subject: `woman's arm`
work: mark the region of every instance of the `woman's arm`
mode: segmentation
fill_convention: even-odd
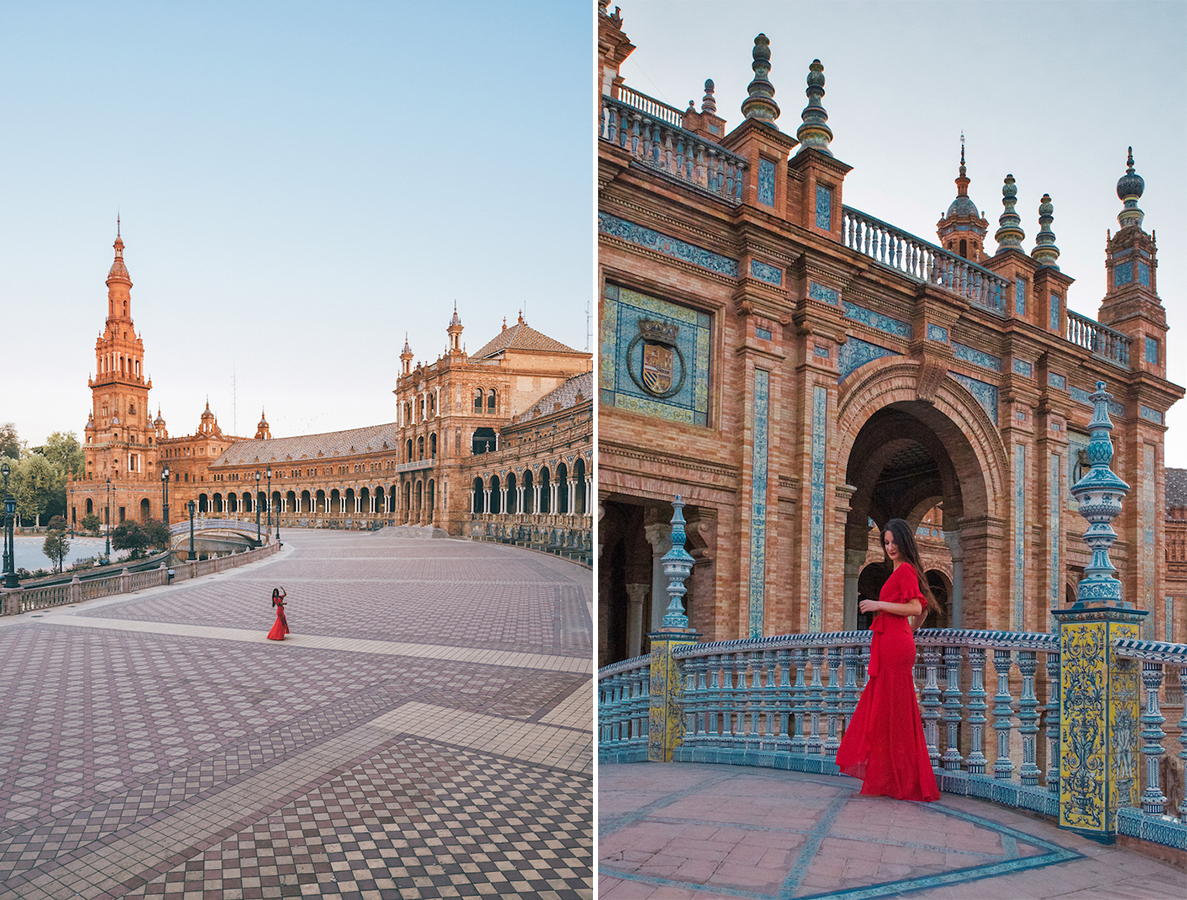
[[[923,611],[922,602],[918,599],[912,599],[905,602],[889,602],[867,599],[863,599],[860,604],[860,608],[863,613],[887,612],[896,615],[912,617],[920,615]]]

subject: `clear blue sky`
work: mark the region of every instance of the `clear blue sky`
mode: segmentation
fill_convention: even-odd
[[[1126,147],[1133,145],[1137,172],[1145,178],[1144,229],[1156,232],[1159,249],[1158,286],[1170,326],[1170,380],[1187,386],[1187,351],[1187,318],[1187,165],[1187,4],[1179,0],[1156,2],[1019,2],[717,3],[620,0],[625,31],[637,48],[622,70],[628,85],[683,109],[692,98],[699,108],[706,77],[715,80],[718,114],[736,127],[750,79],[753,39],[761,31],[770,39],[773,82],[782,112],[778,125],[793,135],[799,124],[809,63],[819,57],[825,66],[825,107],[835,136],[830,149],[854,168],[845,181],[845,203],[935,242],[935,223],[956,195],[961,130],[966,134],[970,195],[997,230],[1003,176],[1015,175],[1027,253],[1033,247],[1041,194],[1052,195],[1060,270],[1076,279],[1068,295],[1071,309],[1095,319],[1105,290],[1104,249],[1107,229],[1118,229],[1116,183],[1125,170]],[[1167,418],[1166,465],[1187,467],[1187,401],[1179,401]]]
[[[119,210],[133,288],[133,316],[143,339],[153,413],[159,404],[173,436],[194,432],[207,397],[224,430],[252,436],[263,406],[276,436],[367,426],[394,419],[394,384],[406,331],[418,359],[435,359],[447,346],[446,328],[456,299],[469,351],[477,350],[523,308],[531,326],[577,349],[586,349],[586,308],[592,292],[592,4],[530,0],[514,4],[377,2],[49,3],[0,4],[0,210],[0,251],[3,269],[1,422],[12,421],[31,446],[55,430],[82,432],[91,403],[86,383],[106,313],[106,281]]]

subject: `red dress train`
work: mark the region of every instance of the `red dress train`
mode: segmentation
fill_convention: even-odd
[[[909,617],[880,612],[873,620],[869,682],[863,691],[837,754],[836,763],[844,774],[864,779],[860,794],[887,796],[902,800],[931,801],[940,799],[926,744],[913,678],[916,649]],[[894,570],[882,589],[879,599],[884,602],[908,602],[913,599],[922,600],[914,567],[903,561]]]
[[[289,634],[289,629],[284,611],[284,603],[276,604],[277,613],[277,617],[273,627],[266,637],[271,640],[283,640],[285,635]]]

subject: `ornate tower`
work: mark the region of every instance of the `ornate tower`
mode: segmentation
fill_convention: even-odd
[[[85,431],[85,451],[88,480],[120,482],[144,480],[153,477],[156,458],[156,428],[149,410],[148,393],[153,384],[144,374],[143,342],[136,332],[131,313],[131,281],[123,257],[124,246],[117,221],[117,237],[114,244],[115,256],[106,281],[108,289],[108,312],[103,333],[97,338],[95,375],[87,382],[92,391],[92,408]]]
[[[449,357],[464,355],[461,344],[461,336],[464,328],[457,311],[456,302],[455,305],[452,320],[447,328],[447,332],[449,336]]]
[[[977,206],[968,195],[970,180],[966,174],[964,138],[962,133],[959,175],[955,180],[958,190],[957,196],[937,224],[938,241],[944,248],[973,262],[981,263],[986,255],[983,249],[989,223],[979,214]]]

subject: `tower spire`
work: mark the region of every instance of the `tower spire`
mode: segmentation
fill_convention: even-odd
[[[801,113],[802,123],[797,130],[796,137],[801,143],[801,151],[806,148],[813,148],[829,156],[833,155],[829,149],[829,144],[833,137],[833,132],[827,124],[828,115],[821,102],[824,95],[825,78],[823,65],[819,59],[813,59],[807,78],[806,94],[808,103]]]
[[[1025,235],[1020,223],[1021,219],[1015,210],[1017,191],[1015,180],[1013,174],[1009,174],[1005,177],[1002,192],[1002,202],[1004,210],[999,219],[999,228],[995,234],[995,239],[998,243],[998,253],[1010,248],[1021,249],[1021,243]]]
[[[1119,199],[1123,200],[1123,209],[1117,217],[1122,229],[1132,226],[1140,227],[1144,218],[1144,212],[1136,205],[1144,190],[1144,179],[1136,173],[1134,167],[1133,149],[1131,145],[1128,149],[1127,167],[1126,172],[1118,181],[1116,190]]]
[[[1050,195],[1045,193],[1042,197],[1039,209],[1039,217],[1040,229],[1036,237],[1035,246],[1032,250],[1031,255],[1041,266],[1050,266],[1058,270],[1057,260],[1060,254],[1059,248],[1055,244],[1055,235],[1050,226],[1053,221],[1053,205]]]
[[[741,110],[745,118],[760,120],[773,127],[777,128],[774,121],[780,114],[780,110],[773,98],[776,89],[767,78],[771,69],[769,39],[761,32],[754,40],[752,68],[755,74],[753,79],[748,86],[748,96],[741,106]]]

